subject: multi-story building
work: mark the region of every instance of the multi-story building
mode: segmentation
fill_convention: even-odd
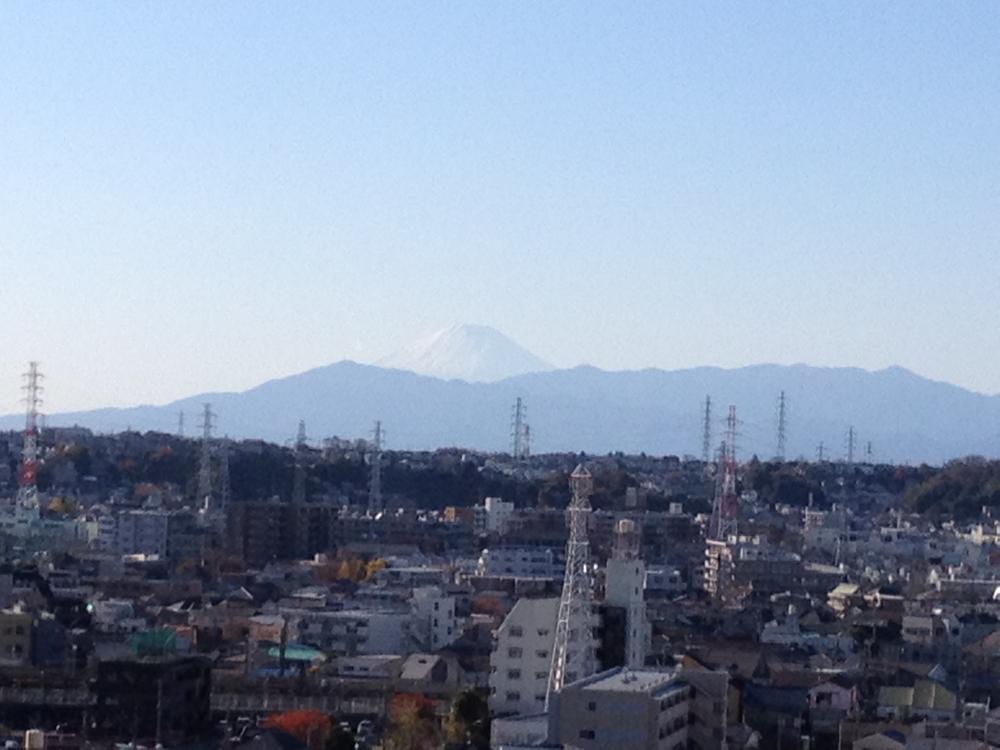
[[[411,616],[409,612],[400,611],[352,610],[332,611],[296,609],[284,609],[280,612],[289,622],[289,637],[335,656],[352,656],[362,654],[401,654],[408,651],[407,636],[408,627]]]
[[[477,563],[477,575],[487,577],[540,578],[561,578],[564,574],[564,566],[551,548],[533,547],[491,547],[483,550]]]
[[[130,555],[141,555],[154,556],[174,564],[187,560],[199,561],[202,556],[201,544],[203,537],[194,515],[186,511],[148,510],[122,510],[101,517],[98,523],[98,545],[104,550],[119,556]]]
[[[503,534],[506,530],[511,517],[514,511],[514,503],[494,497],[486,497],[482,506],[474,507],[473,528],[477,536],[486,536],[492,534]]]
[[[30,613],[17,610],[3,610],[0,614],[0,665],[7,666],[19,666],[29,664],[32,656],[32,635],[33,617]]]
[[[462,633],[455,615],[455,597],[444,594],[439,587],[430,586],[413,589],[411,607],[412,618],[410,632],[418,647],[423,650],[437,651],[454,643]]]
[[[271,500],[233,503],[229,505],[226,534],[227,546],[232,553],[242,558],[247,565],[258,567],[277,560],[303,559],[332,550],[336,545],[339,506],[333,503],[313,502],[290,503],[273,497]]]
[[[187,744],[210,735],[213,728],[210,709],[211,669],[209,661],[199,657],[151,657],[99,662],[92,689],[95,701],[92,711],[92,720],[86,724],[87,738],[94,739],[141,738],[166,746]]]
[[[651,628],[647,619],[644,592],[646,572],[644,563],[639,556],[640,543],[635,522],[629,519],[623,519],[618,523],[612,557],[607,561],[605,577],[605,603],[624,609],[626,614],[625,665],[634,669],[643,667],[651,638]]]
[[[615,668],[566,685],[551,703],[550,732],[560,746],[592,750],[619,750],[623,748],[651,750],[706,750],[725,747],[726,712],[728,677],[725,673],[639,670]]]
[[[559,602],[558,598],[530,599],[519,599],[496,632],[491,662],[489,707],[494,715],[526,715],[544,711]]]

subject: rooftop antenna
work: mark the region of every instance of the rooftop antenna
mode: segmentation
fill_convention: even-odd
[[[777,439],[776,456],[779,461],[784,461],[786,453],[786,399],[785,390],[780,391],[778,410]]]
[[[206,509],[210,509],[213,490],[212,473],[212,433],[217,415],[212,412],[210,403],[204,403],[201,421],[202,432],[201,453],[200,458],[198,491],[200,499]]]
[[[593,639],[593,594],[589,570],[589,544],[587,528],[591,509],[590,498],[593,488],[592,475],[580,463],[571,475],[569,481],[572,497],[568,510],[569,522],[569,534],[566,551],[566,564],[563,588],[559,604],[546,699],[546,710],[551,704],[552,696],[561,691],[565,684],[590,676],[595,671],[595,649]]]
[[[702,460],[704,464],[708,464],[711,458],[712,423],[711,419],[711,395],[706,395],[704,406],[702,452]]]
[[[381,483],[382,454],[384,438],[381,421],[376,420],[374,425],[373,436],[370,446],[370,477],[368,507],[369,513],[374,516],[384,510]]]
[[[43,402],[40,396],[43,389],[40,383],[44,376],[39,372],[37,361],[30,361],[28,370],[24,375],[25,383],[22,389],[25,393],[26,417],[23,439],[22,462],[19,480],[19,488],[17,506],[20,511],[34,517],[38,517],[39,507],[37,485],[38,462],[39,408]]]

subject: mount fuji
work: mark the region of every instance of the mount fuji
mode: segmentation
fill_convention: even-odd
[[[420,339],[375,363],[378,367],[404,370],[445,380],[462,380],[468,382],[496,382],[509,377],[552,370],[552,366],[492,327],[464,324],[450,327]]]

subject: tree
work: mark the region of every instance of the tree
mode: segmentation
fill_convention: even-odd
[[[384,744],[387,750],[433,750],[440,745],[440,732],[434,715],[433,702],[425,696],[417,694],[397,694],[393,699],[389,709],[391,728]]]
[[[445,727],[446,737],[450,742],[467,742],[474,748],[478,750],[486,750],[490,745],[490,715],[487,703],[479,693],[471,690],[467,690],[459,694],[454,701]]]
[[[283,731],[304,743],[312,750],[322,750],[329,739],[333,726],[332,722],[329,716],[321,711],[308,709],[299,709],[271,716],[267,719],[265,726]]]

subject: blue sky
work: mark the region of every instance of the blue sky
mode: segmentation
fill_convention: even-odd
[[[7,317],[0,333],[0,413],[17,410],[19,375],[28,359],[40,359],[49,377],[48,410],[167,400],[205,390],[237,388],[346,357],[373,360],[426,332],[457,322],[491,323],[557,366],[589,362],[609,369],[790,362],[878,368],[893,364],[986,392],[1000,392],[1000,8],[996,3],[466,3],[21,3],[0,3],[0,298]]]

